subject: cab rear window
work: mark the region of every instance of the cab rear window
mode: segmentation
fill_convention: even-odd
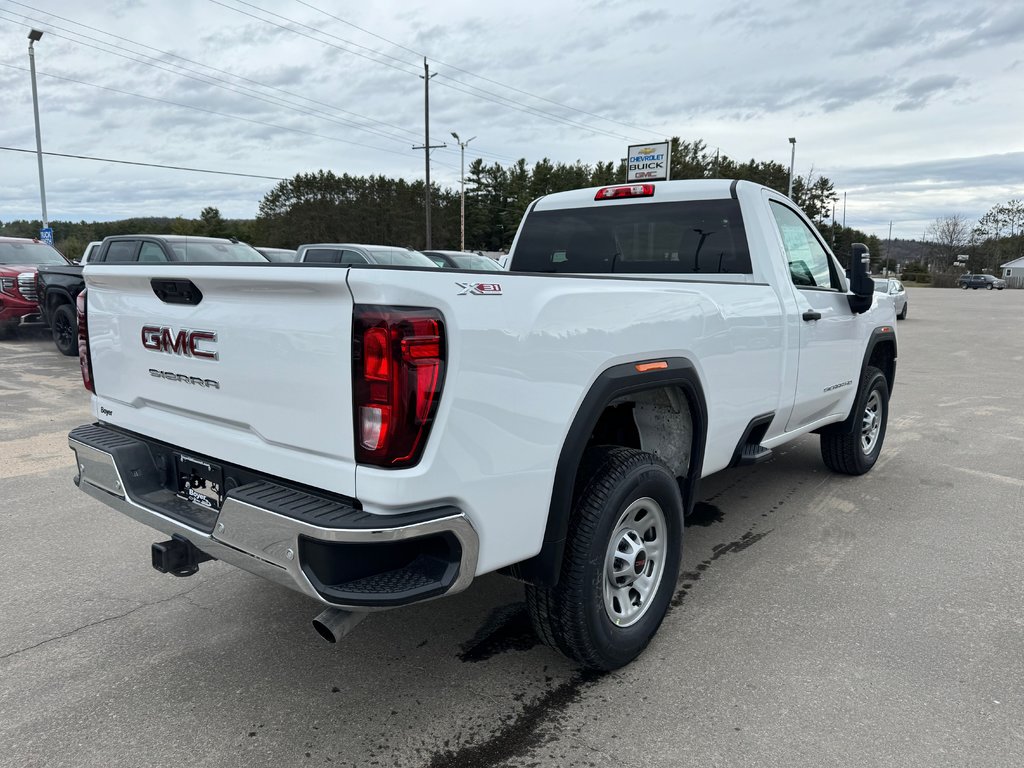
[[[738,202],[731,199],[681,202],[606,204],[583,208],[532,212],[526,218],[515,249],[511,271],[522,272],[659,274],[748,274],[752,272],[748,246]]]

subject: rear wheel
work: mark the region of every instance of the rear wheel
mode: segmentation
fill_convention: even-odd
[[[78,353],[78,338],[77,317],[75,309],[69,304],[62,304],[55,309],[52,324],[52,335],[56,346],[63,355],[75,357]]]
[[[968,288],[968,285],[965,283],[961,285],[961,288],[965,290]]]
[[[827,467],[836,472],[853,475],[862,475],[869,471],[877,461],[886,432],[889,394],[887,382],[883,373],[875,367],[867,366],[863,374],[854,410],[856,421],[852,432],[821,433],[820,444],[822,458]]]
[[[588,450],[581,468],[558,585],[552,587],[526,586],[527,603],[535,630],[544,641],[584,667],[600,670],[614,670],[634,660],[648,644],[665,616],[674,590],[679,570],[683,514],[682,499],[675,476],[663,462],[651,454],[630,448],[604,447]]]
[[[987,290],[992,290],[994,286],[991,284],[989,284],[985,287],[987,287]]]

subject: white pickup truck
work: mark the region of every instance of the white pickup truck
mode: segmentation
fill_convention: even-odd
[[[787,197],[750,182],[703,180],[617,186],[552,194],[532,203],[515,238],[509,273],[476,273],[450,269],[300,264],[99,264],[86,266],[87,299],[79,301],[81,363],[96,422],[70,432],[81,490],[172,538],[153,545],[153,564],[159,571],[190,576],[204,559],[216,558],[306,594],[325,608],[313,623],[328,640],[337,640],[366,613],[457,593],[482,574],[500,570],[525,582],[528,605],[539,636],[586,668],[615,669],[636,658],[657,631],[676,588],[685,514],[694,506],[702,476],[769,457],[773,448],[809,432],[819,433],[824,463],[837,472],[860,475],[872,468],[882,447],[897,358],[894,308],[888,297],[874,292],[864,246],[854,246],[850,281],[813,226]]]

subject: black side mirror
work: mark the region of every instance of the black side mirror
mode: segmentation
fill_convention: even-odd
[[[859,314],[868,310],[873,302],[874,282],[869,275],[870,265],[870,255],[867,246],[861,243],[853,243],[851,249],[850,273],[851,293],[848,297],[849,304],[852,311]]]

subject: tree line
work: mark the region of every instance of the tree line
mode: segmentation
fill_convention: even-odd
[[[113,222],[52,222],[59,250],[74,258],[80,255],[88,242],[110,235],[146,232],[235,237],[255,245],[293,248],[305,242],[360,242],[425,248],[424,182],[377,176],[359,176],[325,170],[301,174],[277,184],[261,199],[255,220],[225,220],[215,206],[205,207],[198,218],[136,218]],[[562,163],[545,158],[530,165],[523,158],[509,165],[473,160],[466,171],[466,247],[471,250],[500,251],[508,249],[529,202],[548,193],[625,182],[626,160]],[[738,160],[718,151],[712,152],[703,140],[690,141],[671,138],[671,174],[673,179],[730,178],[753,181],[786,193],[789,179],[789,167],[774,161]],[[815,223],[841,259],[847,258],[850,242],[863,241],[877,254],[878,239],[852,228],[836,227],[833,214],[837,197],[831,180],[812,171],[794,177],[792,197]],[[460,243],[460,190],[432,185],[431,198],[432,247],[457,250]],[[39,232],[39,221],[18,221],[0,225],[0,234],[32,238]]]

